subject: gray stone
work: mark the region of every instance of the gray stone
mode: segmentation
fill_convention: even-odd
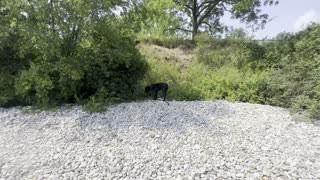
[[[148,101],[133,103],[124,103],[110,106],[106,112],[89,114],[82,111],[81,106],[61,107],[55,112],[43,112],[34,114],[22,113],[21,108],[0,109],[0,158],[0,177],[18,179],[48,179],[52,178],[75,179],[149,179],[260,179],[319,179],[319,155],[318,151],[320,132],[319,126],[292,122],[292,117],[286,109],[274,107],[244,103],[231,103],[223,101],[209,102],[198,101],[184,102],[171,101],[169,106],[161,101]]]

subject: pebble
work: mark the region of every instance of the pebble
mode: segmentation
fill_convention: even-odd
[[[320,141],[316,139],[320,136],[320,126],[292,121],[293,117],[286,109],[276,107],[244,103],[231,103],[224,101],[208,102],[210,101],[170,102],[169,106],[161,101],[147,101],[143,102],[125,103],[110,106],[106,112],[89,114],[83,111],[80,106],[61,107],[54,111],[26,113],[25,109],[31,107],[16,107],[8,109],[0,108],[0,179],[119,179],[264,179],[320,179],[320,173]]]

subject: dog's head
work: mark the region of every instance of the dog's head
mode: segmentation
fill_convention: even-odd
[[[149,93],[151,89],[151,87],[150,86],[146,86],[145,89],[145,93]]]

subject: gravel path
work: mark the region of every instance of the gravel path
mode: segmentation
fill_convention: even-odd
[[[291,117],[287,110],[275,107],[242,103],[230,103],[222,101],[212,102],[170,102],[170,106],[160,101],[149,101],[145,102],[120,104],[108,108],[108,112],[95,114],[86,114],[80,107],[62,108],[54,112],[48,112],[37,114],[24,113],[22,108],[0,109],[0,179],[149,179],[320,179],[320,127],[309,124],[292,122]]]

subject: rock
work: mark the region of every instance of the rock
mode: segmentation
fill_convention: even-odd
[[[60,177],[57,175],[50,175],[49,178],[49,180],[59,180]]]
[[[239,178],[244,178],[245,176],[245,174],[243,173],[240,173],[236,174],[236,177]]]
[[[197,144],[192,147],[196,150],[198,150],[202,147],[198,144]]]
[[[169,106],[161,101],[148,101],[133,103],[124,103],[110,106],[106,112],[89,114],[83,111],[79,105],[69,108],[62,107],[56,112],[44,112],[36,114],[23,113],[18,108],[0,109],[0,170],[0,177],[7,179],[48,179],[52,178],[71,179],[157,179],[277,179],[319,179],[318,147],[320,142],[316,138],[320,137],[319,126],[303,125],[291,121],[292,117],[286,109],[245,103],[229,103],[224,101],[210,102],[195,101],[187,102],[172,101]]]
[[[262,180],[269,180],[270,178],[268,176],[264,175],[262,176]]]
[[[87,163],[84,161],[83,160],[80,164],[79,168],[83,168],[87,167]]]

